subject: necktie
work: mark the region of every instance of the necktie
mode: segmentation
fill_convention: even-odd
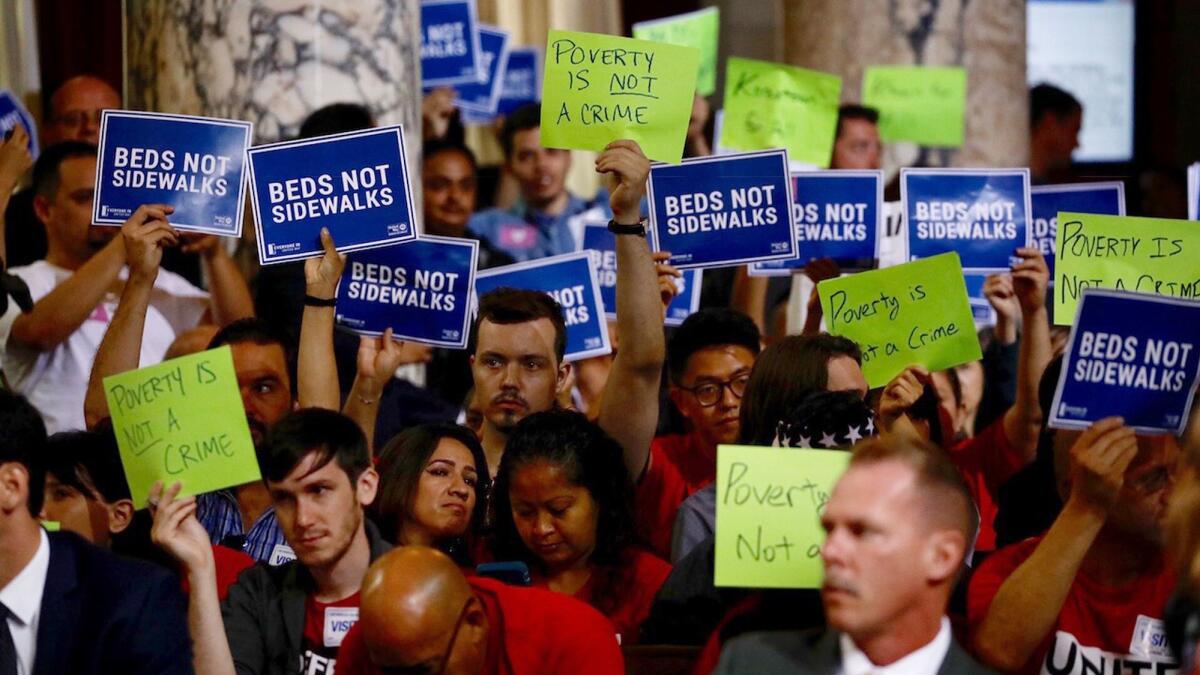
[[[0,603],[0,675],[18,675],[16,650],[8,620],[11,614],[6,606]]]

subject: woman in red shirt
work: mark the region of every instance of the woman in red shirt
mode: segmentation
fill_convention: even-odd
[[[484,451],[474,434],[468,428],[447,424],[424,424],[406,430],[392,439],[381,452],[377,467],[380,475],[380,487],[374,515],[384,537],[399,545],[421,545],[437,548],[448,554],[460,566],[469,567],[473,563],[471,554],[485,520],[489,479]]]
[[[522,420],[509,437],[496,481],[494,497],[494,552],[497,560],[522,560],[530,566],[535,585],[569,595],[592,605],[611,620],[623,645],[633,644],[657,592],[670,571],[670,565],[635,544],[631,502],[632,488],[619,444],[581,414],[561,409],[531,415]]]

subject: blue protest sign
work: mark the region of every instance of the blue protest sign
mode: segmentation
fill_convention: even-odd
[[[462,110],[461,114],[464,124],[489,125],[498,115],[507,115],[521,106],[539,101],[541,93],[540,83],[541,79],[541,50],[537,47],[509,48],[504,70],[499,75],[501,81],[499,95],[495,111],[490,114],[477,113],[468,109]]]
[[[611,320],[616,320],[616,288],[617,270],[615,244],[615,237],[604,224],[587,223],[584,228],[582,248],[590,252],[596,271],[606,317]],[[678,325],[698,309],[702,271],[698,269],[682,270],[682,277],[674,279],[678,292],[666,309],[665,325],[672,326]]]
[[[679,165],[656,164],[651,167],[648,185],[650,236],[653,249],[671,251],[670,264],[680,268],[717,267],[764,261],[795,259],[797,254],[792,218],[792,182],[789,175],[786,150],[763,151],[683,160]]]
[[[349,254],[337,292],[336,321],[339,326],[358,334],[380,335],[390,326],[397,339],[457,349],[465,349],[469,335],[470,303],[478,255],[478,241],[468,239],[422,236],[416,240],[400,245]]]
[[[1030,245],[1031,208],[1028,169],[990,170],[944,169],[905,169],[901,169],[901,193],[908,234],[906,259],[914,260],[952,251],[958,252],[965,272],[993,273],[1008,271],[1015,248]]]
[[[247,152],[260,262],[271,264],[323,255],[319,237],[321,227],[328,227],[340,252],[385,246],[414,239],[416,233],[402,127],[393,126],[253,147]]]
[[[1144,433],[1182,433],[1187,423],[1200,372],[1200,302],[1170,297],[1091,288],[1085,291],[1079,303],[1063,366],[1051,408],[1050,427],[1080,429],[1108,416],[1123,416],[1126,425]]]
[[[830,170],[832,171],[792,172],[793,215],[799,257],[788,261],[757,263],[751,266],[749,273],[755,276],[787,276],[813,259],[833,258],[844,271],[871,269],[879,258],[878,235],[883,203],[883,171]]]
[[[508,55],[509,34],[501,30],[481,25],[479,29],[481,70],[486,74],[486,78],[477,82],[455,85],[456,95],[455,105],[464,112],[468,111],[483,116],[494,116],[499,101],[500,91],[507,65]],[[426,87],[424,91],[429,92],[433,87]]]
[[[474,0],[421,0],[421,70],[423,87],[430,87],[478,82],[483,76],[480,60],[481,47]]]
[[[121,224],[142,204],[163,203],[176,207],[169,219],[176,229],[234,237],[241,237],[243,219],[245,154],[252,137],[252,124],[248,122],[156,113],[104,110],[101,117],[95,192],[92,219],[94,223]]]
[[[566,361],[573,361],[612,353],[595,266],[586,250],[491,269],[479,272],[476,277],[475,290],[477,299],[498,288],[504,287],[542,291],[551,295],[563,309],[567,332]]]
[[[1050,271],[1050,278],[1054,279],[1054,256],[1058,213],[1067,212],[1125,216],[1124,184],[1120,181],[1104,182],[1035,186],[1031,188],[1033,245],[1042,251]]]
[[[36,159],[39,153],[37,129],[32,117],[13,92],[4,88],[0,93],[0,138],[4,137],[7,132],[18,124],[24,126],[29,138],[27,146],[32,157]]]

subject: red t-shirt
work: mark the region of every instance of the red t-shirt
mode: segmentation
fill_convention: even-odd
[[[228,593],[229,588],[237,579],[241,572],[255,564],[255,560],[243,552],[220,545],[213,544],[212,548],[214,557],[216,581],[218,588],[219,599],[223,601]],[[181,583],[184,594],[189,594],[190,590],[186,575],[181,574]]]
[[[361,595],[357,592],[346,598],[330,603],[319,602],[311,595],[305,599],[305,617],[301,648],[301,672],[305,674],[334,674],[339,647],[352,626],[357,622]]]
[[[647,618],[658,591],[670,573],[671,565],[653,554],[636,548],[626,550],[621,563],[617,567],[598,566],[584,585],[574,593],[573,597],[596,608],[610,620],[615,628],[621,645],[637,644],[641,623]],[[546,588],[546,581],[535,575],[534,587]]]
[[[615,675],[624,673],[623,656],[614,637],[612,624],[591,607],[566,596],[539,589],[510,586],[491,579],[473,577],[468,579],[476,596],[480,599],[489,620],[489,640],[483,675],[517,675],[551,673],[566,673],[582,675]],[[381,672],[369,659],[360,626],[355,625],[345,637],[337,656],[337,675],[376,675]]]
[[[1176,575],[1160,554],[1154,568],[1134,581],[1121,586],[1109,586],[1090,578],[1081,570],[1077,574],[1066,598],[1056,624],[1021,672],[1072,675],[1120,673],[1141,673],[1148,675],[1178,672],[1178,666],[1167,649],[1162,621],[1163,610],[1175,586]],[[997,592],[1006,579],[1034,552],[1042,537],[1036,537],[996,551],[975,572],[970,582],[968,594],[968,625],[972,635],[978,630]]]
[[[975,550],[986,552],[994,550],[996,545],[994,522],[998,510],[994,498],[1000,486],[1026,465],[1027,460],[1014,450],[1006,435],[1002,417],[974,437],[962,441],[949,450],[949,456],[967,482],[979,510],[980,524]]]
[[[651,444],[649,466],[635,490],[634,511],[638,526],[638,534],[659,557],[668,561],[671,557],[671,541],[677,511],[686,498],[714,481],[716,474],[716,458],[695,432],[684,435],[669,435],[655,438]]]

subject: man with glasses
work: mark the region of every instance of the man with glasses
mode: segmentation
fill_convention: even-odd
[[[669,348],[670,399],[689,425],[689,433],[656,437],[638,475],[633,476],[636,482],[635,511],[642,536],[660,557],[670,560],[673,527],[678,509],[686,498],[715,481],[717,445],[737,442],[740,430],[739,416],[742,397],[760,347],[760,332],[749,317],[730,309],[712,308],[692,314],[674,333]]]
[[[1179,662],[1167,645],[1163,611],[1175,587],[1176,576],[1163,551],[1163,526],[1180,451],[1178,440],[1170,435],[1138,435],[1119,418],[1107,418],[1082,432],[1058,430],[1053,435],[1055,473],[1063,508],[1045,534],[996,551],[974,572],[968,592],[968,619],[975,653],[983,663],[1006,672],[1081,674],[1106,672],[1179,673]]]
[[[541,589],[514,587],[494,580],[474,577],[468,579],[447,555],[428,547],[404,546],[383,556],[369,568],[361,590],[361,619],[346,636],[338,653],[337,675],[412,675],[506,673],[570,673],[574,675],[614,675],[624,672],[622,656],[609,621],[592,607],[568,596]]]

